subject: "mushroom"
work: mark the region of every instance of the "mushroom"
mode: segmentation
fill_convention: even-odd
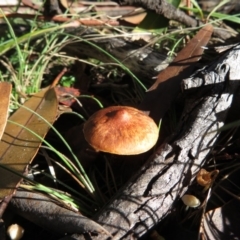
[[[9,226],[7,230],[7,233],[10,239],[13,240],[20,240],[22,237],[24,233],[24,229],[19,225],[17,224],[13,224]]]
[[[97,151],[107,152],[109,153],[121,155],[134,155],[142,153],[147,151],[151,149],[156,143],[158,139],[159,131],[157,126],[153,120],[148,116],[141,111],[137,109],[131,107],[123,106],[112,106],[100,110],[92,115],[84,125],[83,131],[86,141]]]
[[[204,169],[200,169],[200,170],[197,175],[196,179],[198,184],[202,186],[204,186],[204,191],[208,189],[211,185],[214,180],[218,174],[219,172],[219,170],[214,170],[211,172],[209,172]]]
[[[199,206],[200,204],[200,200],[194,196],[193,195],[185,194],[182,198],[183,203],[187,206],[186,209],[186,210],[190,207],[195,208]]]

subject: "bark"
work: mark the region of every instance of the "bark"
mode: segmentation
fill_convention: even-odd
[[[110,238],[102,233],[96,236],[87,236],[92,239],[138,239],[166,216],[171,209],[172,204],[179,199],[184,193],[193,180],[195,175],[204,163],[209,153],[213,148],[218,136],[217,130],[223,125],[228,111],[231,105],[233,94],[238,88],[240,76],[238,69],[240,62],[240,50],[238,45],[221,57],[219,60],[203,70],[199,70],[193,77],[184,80],[182,86],[186,93],[186,102],[180,125],[173,137],[159,147],[153,156],[149,159],[147,164],[134,176],[118,195],[114,198],[112,202],[101,211],[95,219],[104,228],[114,236]],[[85,236],[76,234],[72,236],[75,239],[86,239]]]

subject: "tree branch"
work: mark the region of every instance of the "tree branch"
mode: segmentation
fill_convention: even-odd
[[[204,70],[198,72],[191,78],[184,80],[183,84],[183,88],[189,89],[186,94],[186,102],[181,121],[178,130],[173,137],[159,147],[153,156],[149,159],[147,164],[132,178],[121,192],[115,197],[111,203],[107,206],[96,216],[95,220],[115,237],[111,239],[138,239],[167,215],[171,208],[174,201],[178,200],[184,193],[193,180],[199,169],[205,161],[207,156],[212,149],[218,136],[217,130],[223,126],[226,116],[232,102],[233,94],[239,85],[240,74],[238,68],[240,61],[240,47],[238,45],[222,57]],[[90,236],[91,239],[98,240],[109,239],[109,237],[101,234],[97,236]],[[82,235],[72,235],[76,239],[85,239]],[[192,85],[193,82],[198,83]]]
[[[129,5],[136,6],[155,11],[157,13],[162,15],[171,20],[174,20],[179,22],[187,26],[191,27],[195,27],[199,26],[203,24],[200,20],[197,20],[191,17],[184,12],[176,8],[165,0],[119,0],[118,3],[122,5]],[[214,34],[220,38],[223,39],[227,39],[231,37],[232,37],[231,33],[226,30],[222,29],[214,29]]]

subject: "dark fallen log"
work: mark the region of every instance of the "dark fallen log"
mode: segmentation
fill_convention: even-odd
[[[217,130],[224,125],[225,118],[232,102],[233,95],[239,85],[240,74],[238,68],[240,61],[240,46],[238,45],[223,55],[220,59],[204,69],[200,70],[192,77],[184,80],[182,86],[186,93],[186,103],[178,130],[166,143],[162,144],[148,161],[148,163],[141,169],[115,197],[111,203],[99,212],[95,219],[99,224],[112,234],[112,238],[104,234],[100,234],[96,236],[89,236],[76,234],[71,236],[75,239],[137,239],[148,231],[166,216],[171,209],[172,204],[179,199],[184,193],[193,180],[200,167],[203,165],[209,153],[213,148],[218,136]]]
[[[63,236],[66,232],[71,233],[77,233],[90,232],[96,234],[103,232],[108,235],[108,233],[98,224],[92,220],[84,216],[80,212],[75,212],[65,206],[59,204],[59,202],[51,198],[46,195],[39,193],[30,192],[25,190],[18,190],[15,195],[12,199],[9,206],[13,212],[20,215],[39,226],[52,232],[59,236]]]
[[[134,42],[130,40],[130,34],[128,40],[125,39],[124,36],[112,34],[100,35],[96,30],[92,28],[88,28],[84,26],[80,26],[76,28],[69,28],[65,29],[64,34],[71,34],[71,36],[75,37],[76,41],[70,41],[63,50],[65,50],[75,56],[95,58],[105,63],[110,63],[119,64],[111,57],[111,55],[120,62],[124,64],[125,67],[129,69],[142,80],[147,79],[151,79],[158,74],[161,70],[165,69],[168,64],[170,60],[167,56],[158,51],[152,47],[146,46],[141,47],[138,42]]]

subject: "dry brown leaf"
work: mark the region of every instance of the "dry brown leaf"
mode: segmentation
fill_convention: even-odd
[[[209,24],[202,28],[189,42],[186,47],[182,49],[174,60],[167,68],[160,72],[156,81],[150,88],[147,93],[140,107],[144,111],[146,112],[158,123],[160,119],[164,116],[165,112],[171,107],[172,102],[180,91],[180,84],[183,79],[188,77],[191,75],[197,61],[201,58],[204,48],[208,42],[211,36],[213,29],[212,25]],[[156,104],[151,104],[154,102]]]
[[[14,171],[19,174],[23,174],[27,166],[32,160],[38,151],[41,141],[37,136],[22,127],[23,126],[29,129],[39,136],[43,138],[49,129],[49,125],[41,118],[33,113],[37,113],[50,123],[52,124],[56,118],[57,106],[57,100],[55,91],[52,87],[51,89],[45,89],[33,96],[21,107],[10,117],[0,143],[0,199],[11,194],[15,191],[18,184],[21,179],[22,178],[11,171]],[[27,108],[31,109],[33,112],[29,111]],[[5,169],[9,167],[10,171]],[[13,124],[15,123],[20,125]]]
[[[124,15],[125,16],[122,16],[121,20],[123,20],[129,23],[136,25],[138,24],[146,17],[147,13],[144,9],[138,9],[140,8],[136,9],[132,12],[132,13]]]
[[[2,136],[5,128],[8,116],[8,112],[10,97],[12,86],[10,83],[5,82],[1,82],[0,85],[0,97],[1,95],[0,102],[0,136],[0,140]]]

